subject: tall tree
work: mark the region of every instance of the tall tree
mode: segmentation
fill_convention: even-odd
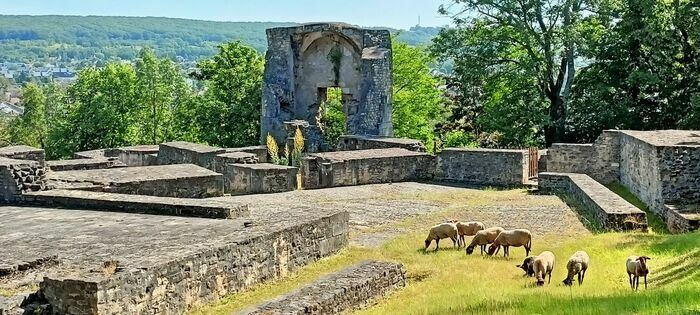
[[[24,107],[24,114],[19,118],[14,120],[11,129],[11,142],[18,143],[41,148],[45,146],[46,141],[47,127],[45,121],[46,110],[45,112],[46,98],[40,86],[33,83],[28,83],[22,89],[22,104]]]
[[[430,67],[434,60],[423,48],[411,46],[394,38],[392,41],[393,61],[393,105],[392,120],[395,136],[411,138],[422,140],[428,148],[433,149],[435,129],[436,125],[444,120],[446,113],[445,105],[446,101],[439,87],[444,84],[441,79],[433,75]]]
[[[202,99],[202,103],[197,109],[197,119],[200,130],[201,140],[213,145],[224,146],[242,146],[256,144],[259,140],[260,107],[262,87],[262,79],[264,60],[254,49],[236,41],[219,46],[219,51],[214,57],[198,62],[196,72],[192,74],[193,77],[204,82],[206,90]]]
[[[443,59],[454,60],[456,77],[472,81],[478,78],[478,82],[500,82],[490,87],[499,85],[509,88],[505,90],[484,89],[482,102],[497,106],[506,105],[513,100],[503,96],[521,95],[527,98],[518,98],[524,105],[537,111],[544,110],[549,118],[542,126],[526,126],[532,128],[543,127],[546,145],[563,140],[565,130],[566,110],[574,77],[577,48],[583,40],[579,31],[599,21],[584,12],[596,12],[593,4],[578,0],[454,0],[447,6],[441,6],[440,13],[452,17],[456,28],[444,30],[435,41],[434,52]]]

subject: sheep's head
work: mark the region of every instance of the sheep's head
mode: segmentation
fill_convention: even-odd
[[[543,277],[539,276],[537,276],[537,283],[536,281],[537,286],[543,286],[545,282]]]
[[[430,245],[432,241],[431,242],[431,238],[430,240],[429,238],[425,240],[425,249],[427,249]]]
[[[529,256],[524,259],[524,260],[522,264],[518,265],[516,265],[516,267],[520,268],[524,271],[526,275],[531,277],[534,276],[534,270],[532,266],[532,261],[534,260],[534,256]]]
[[[496,250],[499,246],[494,244],[491,244],[489,248],[487,254],[490,256],[494,254]]]
[[[466,253],[467,255],[471,255],[473,252],[475,247],[474,245],[470,245],[466,247]]]
[[[563,280],[563,284],[566,286],[571,286],[573,282],[573,279],[571,278],[567,278]]]
[[[641,256],[637,258],[637,261],[639,261],[639,264],[642,274],[648,274],[648,270],[646,262],[648,261],[646,260],[651,260],[651,258],[647,256]]]

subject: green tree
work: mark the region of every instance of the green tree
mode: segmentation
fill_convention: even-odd
[[[430,66],[434,63],[434,59],[422,47],[413,47],[396,39],[392,40],[393,60],[393,103],[392,120],[395,136],[422,140],[431,151],[434,143],[435,126],[445,119],[446,111],[445,106],[446,102],[442,91],[438,88],[445,83],[432,74]]]
[[[264,63],[263,58],[253,49],[237,41],[219,46],[219,53],[211,58],[203,60],[197,63],[197,71],[191,76],[204,82],[206,90],[197,109],[197,123],[200,129],[200,139],[212,145],[233,147],[256,144],[259,140],[260,105],[261,99],[263,67]]]
[[[453,0],[449,6],[441,6],[440,12],[453,18],[455,28],[443,30],[435,40],[432,51],[443,60],[450,60],[454,62],[455,79],[462,81],[465,89],[478,88],[480,106],[494,109],[496,113],[511,112],[503,107],[518,108],[520,113],[539,118],[543,112],[549,119],[542,121],[536,119],[514,126],[519,130],[543,131],[546,145],[563,140],[565,129],[566,111],[576,70],[575,64],[579,46],[585,44],[585,39],[581,34],[596,27],[601,23],[596,14],[584,14],[585,10],[595,12],[599,9],[596,2],[587,3],[582,0],[565,0],[561,1],[543,0]],[[530,134],[521,142],[532,140],[536,135]],[[516,99],[524,108],[512,103]],[[515,140],[521,136],[512,136]]]
[[[10,140],[14,143],[18,143],[41,148],[45,146],[46,140],[47,128],[45,120],[46,110],[45,112],[46,98],[40,86],[33,83],[29,83],[24,86],[22,90],[22,104],[24,107],[24,113],[21,117],[14,120],[12,124]]]

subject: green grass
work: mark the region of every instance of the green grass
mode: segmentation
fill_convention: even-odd
[[[670,233],[663,219],[651,211],[645,203],[638,198],[623,185],[619,183],[613,183],[606,185],[606,187],[633,205],[645,212],[647,216],[648,226],[650,230],[656,233],[666,234]]]

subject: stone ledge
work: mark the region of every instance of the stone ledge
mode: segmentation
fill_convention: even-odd
[[[56,189],[46,191],[27,193],[23,195],[24,202],[34,205],[53,207],[62,207],[70,209],[78,209],[160,215],[222,219],[229,219],[249,215],[248,204],[236,205],[213,200],[147,196],[75,190],[66,190]]]
[[[0,157],[4,157],[12,159],[25,160],[32,160],[38,162],[40,166],[44,167],[45,163],[45,154],[44,150],[24,145],[18,145],[14,146],[0,147]]]
[[[666,219],[666,223],[669,229],[673,233],[682,233],[694,231],[700,229],[700,205],[680,205],[664,204],[664,218]]]
[[[51,171],[62,171],[83,170],[102,169],[120,167],[126,167],[127,165],[118,160],[114,158],[83,158],[79,159],[61,160],[49,161],[45,162]]]
[[[374,149],[397,148],[403,148],[411,151],[426,152],[425,145],[419,140],[404,138],[397,138],[354,135],[344,135],[340,137],[337,147],[337,151],[361,150]]]
[[[405,285],[405,271],[401,265],[396,263],[376,261],[365,261],[336,273],[329,275],[290,293],[238,314],[335,314],[361,308],[388,293]]]
[[[647,231],[647,221],[645,213],[625,200],[621,197],[587,175],[583,174],[569,173],[557,173],[545,172],[539,174],[538,184],[540,189],[545,192],[564,192],[572,194],[575,199],[580,202],[593,214],[595,218],[605,229],[618,231],[635,230]]]

